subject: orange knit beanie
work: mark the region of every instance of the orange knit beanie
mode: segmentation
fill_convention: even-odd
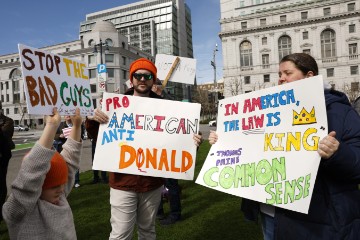
[[[145,58],[141,58],[136,60],[130,65],[130,80],[132,83],[133,79],[132,77],[135,72],[140,69],[144,69],[150,71],[153,75],[153,81],[155,82],[157,78],[157,69],[153,62]]]
[[[46,175],[46,176],[42,189],[48,189],[57,186],[62,185],[66,183],[68,179],[68,167],[66,162],[62,156],[57,152],[55,152],[55,153],[51,160],[51,166],[49,171]]]

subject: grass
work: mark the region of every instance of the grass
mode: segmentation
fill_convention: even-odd
[[[213,240],[242,239],[253,240],[262,239],[260,225],[245,220],[240,210],[241,198],[223,193],[195,184],[194,181],[184,181],[179,181],[182,188],[182,220],[175,224],[170,226],[164,227],[157,223],[156,228],[158,240],[197,240],[204,239]],[[73,212],[78,239],[94,240],[107,239],[111,230],[110,221],[109,187],[105,184],[99,184],[91,185],[92,177],[92,172],[89,171],[81,174],[81,187],[73,190],[69,197],[69,202]],[[196,179],[206,157],[210,147],[207,140],[201,146],[198,152],[194,179]],[[8,239],[5,224],[1,222],[0,227],[0,240]],[[164,206],[166,213],[169,209],[167,202]],[[137,239],[135,230],[134,239]]]
[[[25,149],[32,148],[35,144],[35,142],[27,142],[29,143],[17,144],[15,145],[15,149],[11,151],[15,151]]]

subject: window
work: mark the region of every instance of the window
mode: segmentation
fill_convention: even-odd
[[[126,70],[122,70],[123,75],[123,79],[127,79],[127,71]]]
[[[358,75],[359,74],[358,70],[358,66],[357,65],[355,66],[350,66],[350,74],[353,75]]]
[[[113,63],[114,61],[114,54],[105,54],[105,63]]]
[[[267,37],[263,37],[262,40],[262,45],[267,45]]]
[[[10,111],[9,112],[9,108],[6,109],[6,114],[9,115]]]
[[[266,24],[266,18],[262,18],[264,19],[260,19],[260,26],[265,26]]]
[[[240,63],[241,67],[248,66],[252,66],[252,45],[249,41],[245,41],[240,44]]]
[[[311,55],[311,50],[309,49],[303,49],[303,53],[305,53]]]
[[[70,50],[70,48],[66,48],[66,52],[69,52]]]
[[[240,1],[240,7],[244,7],[244,1]]]
[[[126,57],[122,56],[122,59],[123,65],[126,65]]]
[[[6,89],[9,89],[9,82],[7,82],[5,83]]]
[[[354,33],[355,31],[355,24],[350,24],[349,27],[349,33]]]
[[[95,56],[93,55],[88,55],[88,64],[90,65],[91,64],[95,64]]]
[[[279,55],[279,59],[280,61],[283,57],[288,55],[291,54],[291,38],[288,36],[283,36],[279,38],[278,43]]]
[[[90,84],[91,92],[92,93],[96,93],[96,84]]]
[[[93,47],[95,43],[96,42],[92,39],[91,38],[88,42],[88,46],[91,47]]]
[[[286,21],[286,15],[281,15],[280,18],[280,23],[285,23]]]
[[[264,76],[263,74],[264,83],[270,82],[270,75],[269,74],[265,74]]]
[[[331,12],[330,7],[326,8],[323,8],[323,12],[324,16],[327,16],[331,14]]]
[[[92,79],[90,78],[95,78],[96,77],[96,73],[97,69],[89,69],[89,78]]]
[[[327,70],[326,68],[327,76],[328,77],[334,77],[334,68],[328,68]]]
[[[246,29],[247,27],[247,22],[241,22],[241,29]]]
[[[301,18],[302,20],[306,20],[308,17],[308,13],[306,10],[305,12],[301,12]]]
[[[269,54],[263,54],[262,57],[262,62],[263,68],[269,68]]]
[[[14,114],[18,114],[19,112],[18,108],[14,108]]]
[[[321,34],[321,50],[322,58],[331,58],[336,56],[335,34],[335,33],[333,30],[327,29],[328,30],[324,30]]]
[[[113,45],[113,41],[109,38],[105,40],[105,43],[110,47],[114,46]]]
[[[114,69],[112,68],[107,68],[108,77],[110,78],[114,78]]]
[[[359,89],[359,82],[351,82],[351,91],[358,91]]]
[[[305,40],[309,38],[308,33],[308,31],[304,31],[303,34],[303,40]]]
[[[357,55],[358,54],[357,47],[357,43],[351,43],[353,44],[349,44],[349,55]]]
[[[351,11],[355,11],[355,3],[349,3],[347,6],[349,13]]]
[[[244,76],[244,84],[250,84],[250,76]]]

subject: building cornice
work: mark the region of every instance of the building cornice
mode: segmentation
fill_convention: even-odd
[[[223,32],[222,31],[219,35],[220,38],[240,35],[253,33],[257,33],[267,31],[277,30],[280,29],[291,28],[308,25],[311,24],[317,24],[319,23],[332,21],[350,18],[360,16],[360,11],[355,11],[351,12],[341,13],[340,14],[328,16],[324,16],[300,21],[296,21],[283,23],[274,24],[270,25],[257,27],[253,28],[240,29]]]

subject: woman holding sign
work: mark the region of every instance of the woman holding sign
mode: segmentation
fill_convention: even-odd
[[[360,118],[356,111],[352,108],[345,94],[334,90],[325,85],[324,90],[326,104],[329,134],[319,142],[318,152],[322,159],[318,170],[308,214],[304,214],[245,199],[243,199],[241,208],[247,219],[257,221],[259,212],[261,217],[264,239],[353,239],[359,239],[360,233],[360,191],[358,185],[360,181]],[[295,53],[284,57],[281,61],[279,67],[279,85],[318,75],[318,67],[314,58],[307,54],[301,53]],[[214,144],[218,137],[215,132],[211,132],[209,138],[210,144]]]

